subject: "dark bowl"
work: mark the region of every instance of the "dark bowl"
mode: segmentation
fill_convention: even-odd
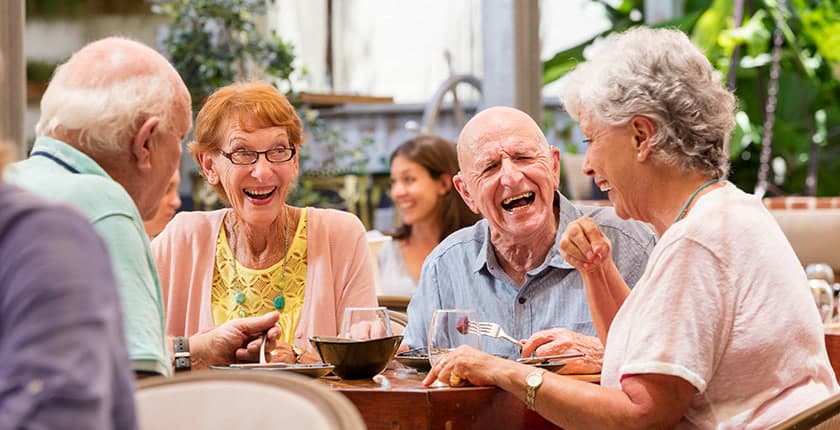
[[[403,338],[400,334],[388,337],[363,341],[333,337],[318,336],[310,338],[310,342],[318,352],[323,362],[334,365],[333,373],[344,379],[364,379],[371,378],[379,373],[386,367],[393,357]]]

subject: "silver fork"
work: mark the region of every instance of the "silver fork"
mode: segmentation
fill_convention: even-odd
[[[521,348],[522,347],[521,343],[506,333],[499,324],[490,322],[482,322],[468,321],[468,332],[475,334],[495,338],[501,338]]]
[[[262,364],[266,364],[265,353],[265,346],[267,339],[267,331],[266,334],[263,334],[261,339],[261,343],[259,355],[259,363]]]

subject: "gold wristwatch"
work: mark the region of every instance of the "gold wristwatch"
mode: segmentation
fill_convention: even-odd
[[[543,375],[546,371],[542,369],[537,369],[527,375],[525,379],[526,385],[526,392],[525,403],[528,409],[533,410],[535,409],[535,399],[537,391],[543,383]]]

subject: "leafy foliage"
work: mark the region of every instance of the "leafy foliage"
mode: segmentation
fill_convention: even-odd
[[[727,77],[734,66],[734,82],[740,108],[736,115],[736,127],[730,149],[732,168],[730,179],[743,189],[752,190],[755,186],[759,167],[760,143],[765,133],[763,127],[768,106],[775,107],[775,120],[772,130],[771,192],[777,194],[840,195],[840,176],[835,174],[840,166],[840,84],[840,2],[836,0],[792,0],[789,7],[784,7],[787,2],[774,0],[743,2],[752,8],[744,11],[742,24],[736,28],[734,24],[734,2],[728,0],[700,1],[686,1],[686,14],[678,20],[656,26],[675,26],[688,33],[696,44],[701,47],[722,76]],[[583,51],[594,39],[562,52],[544,64],[544,83],[559,79],[578,62],[583,61]],[[783,38],[776,103],[767,103],[774,41],[772,36],[778,23]],[[605,0],[593,0],[604,5],[614,25],[610,31],[621,31],[636,23],[628,22],[631,13],[625,7],[611,8]]]
[[[258,30],[256,18],[266,13],[265,0],[169,0],[151,7],[154,12],[168,17],[173,21],[169,32],[164,41],[169,56],[190,90],[194,103],[199,106],[215,89],[238,80],[269,77],[276,81],[289,82],[289,77],[294,69],[293,64],[294,58],[293,47],[280,39],[276,32],[266,33]]]

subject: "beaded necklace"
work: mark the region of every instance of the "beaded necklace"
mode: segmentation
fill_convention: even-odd
[[[273,300],[273,305],[276,310],[281,311],[285,308],[286,299],[284,294],[285,288],[286,265],[288,260],[289,242],[288,238],[289,234],[289,218],[288,209],[284,207],[284,242],[283,261],[280,278],[278,285],[280,292]],[[241,308],[244,303],[246,298],[244,292],[245,282],[238,269],[238,262],[236,256],[236,243],[232,236],[229,239],[233,263],[236,282],[240,285],[234,296],[235,302],[240,309],[238,313],[241,318],[246,316],[245,311]],[[233,232],[233,228],[231,228],[231,233]]]
[[[689,197],[672,223],[673,224],[677,222],[684,217],[686,213],[688,208],[693,201],[700,192],[706,188],[720,181],[718,177],[703,184],[696,189],[694,191]]]

